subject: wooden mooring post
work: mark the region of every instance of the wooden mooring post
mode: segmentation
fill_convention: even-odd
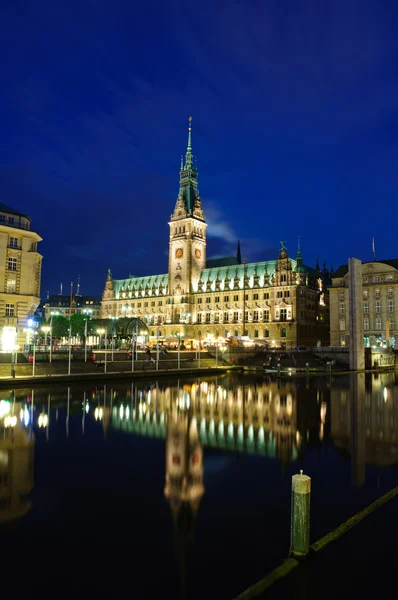
[[[310,507],[311,477],[304,475],[301,469],[300,473],[292,476],[291,516],[290,555],[296,558],[303,558],[307,556],[309,552],[310,540]]]

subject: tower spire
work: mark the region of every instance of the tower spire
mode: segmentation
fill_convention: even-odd
[[[192,117],[190,116],[188,120],[188,138],[187,149],[185,159],[185,169],[189,168],[188,169],[193,167],[192,143],[192,137],[191,139],[192,129]]]
[[[302,255],[301,251],[300,236],[298,236],[297,256],[296,260],[298,264],[302,264]]]
[[[237,253],[237,257],[236,255],[237,261],[237,263],[240,264],[242,263],[241,254],[240,244],[240,240],[238,240]]]

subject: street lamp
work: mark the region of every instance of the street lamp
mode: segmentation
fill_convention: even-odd
[[[101,328],[96,330],[98,331],[97,332],[99,336],[99,349],[101,349],[101,335],[105,333],[105,329]]]
[[[45,336],[45,349],[47,345],[47,335],[51,330],[52,329],[48,326],[42,326],[41,329],[44,332]]]
[[[244,275],[243,280],[243,336],[245,336],[246,326],[246,264],[247,260],[245,257],[243,260],[244,265],[243,274]]]

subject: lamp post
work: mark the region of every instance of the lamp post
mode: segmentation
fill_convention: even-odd
[[[180,333],[177,334],[178,338],[178,371],[180,368],[180,336],[181,338]]]
[[[101,328],[99,329],[97,329],[97,333],[99,337],[99,349],[101,349],[101,335],[105,333],[105,329]]]
[[[93,312],[92,309],[83,309],[82,313],[83,312],[86,315],[85,320],[84,337],[85,335],[85,362],[87,362],[87,345],[88,325],[88,319],[90,318],[90,314]]]
[[[50,325],[50,349],[49,362],[52,363],[52,327],[53,319],[53,315],[51,312]]]
[[[44,332],[45,336],[45,343],[44,341],[45,349],[47,346],[47,335],[51,330],[52,329],[48,326],[44,326],[40,329]]]
[[[243,335],[241,336],[245,336],[246,326],[246,263],[247,261],[245,257],[243,260],[243,267],[244,265],[243,274],[244,274],[243,281]]]
[[[159,336],[160,332],[161,331],[157,330],[156,348],[156,370],[158,370],[159,366]]]
[[[68,365],[68,375],[70,375],[71,371],[71,354],[72,342],[71,329],[71,325],[70,323],[69,330],[69,346]]]
[[[107,371],[107,330],[105,330],[105,356],[104,369],[104,373],[108,372]]]
[[[198,336],[198,368],[200,368],[200,364],[201,346],[201,332],[199,329]]]

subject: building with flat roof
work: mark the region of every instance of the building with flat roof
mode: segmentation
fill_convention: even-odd
[[[31,229],[31,219],[27,216],[12,209],[0,203],[0,350],[11,352],[17,344],[22,349],[30,340],[32,330],[29,326],[31,320],[40,301],[40,290],[42,257],[38,250],[38,243],[43,240],[39,234]]]

